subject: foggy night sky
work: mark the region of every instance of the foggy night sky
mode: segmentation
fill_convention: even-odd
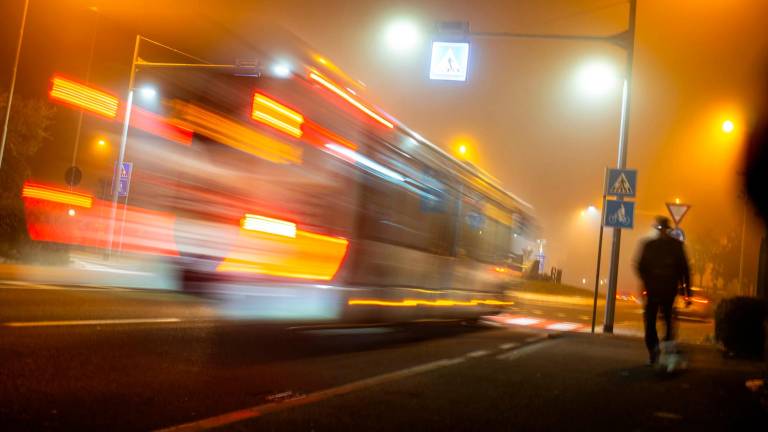
[[[95,54],[113,59],[94,76],[104,76],[104,87],[123,96],[133,34],[137,32],[214,61],[230,62],[237,57],[249,57],[259,27],[265,23],[280,24],[367,86],[366,98],[447,151],[461,139],[470,144],[470,160],[500,180],[512,192],[532,203],[547,243],[548,264],[564,268],[566,282],[593,281],[598,221],[579,216],[586,205],[600,206],[603,167],[616,165],[621,87],[600,98],[587,98],[577,90],[574,76],[578,67],[590,59],[603,59],[624,67],[624,50],[604,43],[473,38],[468,83],[460,84],[428,81],[429,27],[436,21],[469,21],[472,30],[570,34],[612,34],[625,30],[628,8],[626,2],[613,0],[357,1],[222,1],[141,0],[135,1],[31,0],[29,28],[20,68],[20,94],[43,95],[53,70],[81,77],[87,60],[93,15],[85,6],[98,5],[100,16]],[[768,2],[740,0],[638,0],[637,30],[627,166],[639,169],[638,216],[635,229],[622,237],[621,288],[636,284],[631,264],[639,236],[647,235],[654,214],[666,214],[664,203],[677,197],[694,206],[682,225],[690,238],[700,233],[741,230],[742,210],[738,177],[742,139],[765,92],[768,57]],[[396,18],[412,18],[423,25],[425,34],[420,50],[402,56],[387,49],[382,36],[385,26]],[[0,87],[7,87],[22,0],[5,0],[0,8],[5,24],[0,33]],[[745,274],[753,274],[762,227],[748,213]],[[67,165],[72,150],[69,141],[66,148],[41,151],[38,167]],[[719,132],[724,119],[733,119],[737,129],[729,136]]]

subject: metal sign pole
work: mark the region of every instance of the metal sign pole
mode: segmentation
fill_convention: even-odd
[[[131,65],[131,69],[128,86],[128,94],[125,111],[119,151],[117,165],[117,169],[113,183],[112,194],[112,201],[108,237],[107,257],[110,258],[113,249],[114,235],[117,213],[117,205],[120,186],[120,175],[123,165],[124,159],[131,113],[133,101],[135,77],[139,50],[140,46],[141,36],[137,35]]]
[[[630,113],[631,90],[636,14],[637,0],[630,0],[629,26],[628,33],[630,38],[627,48],[627,59],[622,97],[621,119],[618,162],[617,166],[622,169],[626,168],[629,123]],[[608,288],[606,296],[605,322],[603,328],[604,333],[613,333],[618,275],[619,257],[621,237],[621,229],[613,228],[613,235]]]
[[[604,228],[604,223],[606,207],[606,201],[607,195],[606,195],[608,176],[608,171],[606,168],[604,176],[603,194],[601,204],[601,212],[599,232],[595,282],[591,326],[591,333],[595,333],[597,307],[601,265]]]
[[[7,137],[10,114],[15,88],[18,66],[21,50],[29,4],[29,0],[25,0],[22,16],[17,47],[12,73],[11,81],[6,104],[6,110],[3,129],[2,137],[0,140],[0,169],[2,164]]]

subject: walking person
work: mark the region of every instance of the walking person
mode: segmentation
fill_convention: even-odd
[[[646,295],[644,310],[645,341],[649,354],[649,364],[653,365],[658,361],[659,353],[659,340],[656,327],[657,317],[660,310],[663,316],[666,328],[665,341],[674,341],[673,305],[679,289],[683,288],[686,299],[686,307],[690,305],[691,290],[690,283],[690,272],[688,262],[682,242],[670,235],[671,228],[669,218],[658,216],[654,227],[658,232],[658,236],[644,243],[637,265],[637,270],[644,285]]]

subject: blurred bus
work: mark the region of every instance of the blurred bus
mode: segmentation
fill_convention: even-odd
[[[77,217],[67,217],[63,208],[71,204],[45,201],[45,185],[28,184],[25,190],[37,187],[44,192],[24,193],[31,238],[75,244],[100,249],[112,248],[122,254],[147,254],[165,257],[177,266],[181,285],[186,291],[210,293],[242,288],[259,298],[254,318],[306,321],[390,322],[429,318],[474,318],[498,311],[510,304],[503,291],[520,278],[530,256],[534,226],[530,205],[508,192],[487,174],[454,158],[362,98],[363,88],[320,64],[308,64],[284,76],[234,73],[230,70],[202,72],[157,71],[145,73],[162,87],[157,98],[145,100],[137,96],[125,159],[132,163],[130,192],[119,200],[115,222],[109,194],[94,196],[89,208],[78,208]]]

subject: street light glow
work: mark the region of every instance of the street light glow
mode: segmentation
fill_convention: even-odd
[[[618,81],[618,74],[614,66],[609,62],[591,62],[584,65],[578,70],[576,78],[579,87],[582,92],[589,96],[602,96],[614,89]]]
[[[465,144],[461,144],[458,148],[458,151],[461,156],[465,156],[467,152],[467,147]]]
[[[157,95],[157,90],[153,87],[149,86],[145,86],[140,89],[140,93],[143,99],[147,100],[151,100],[155,99]]]
[[[290,78],[292,71],[290,66],[286,63],[277,63],[272,66],[272,72],[276,77],[281,78]]]
[[[99,139],[97,142],[98,146],[102,147],[106,145],[106,141],[103,139]]]
[[[399,52],[408,52],[415,48],[418,44],[421,38],[420,32],[416,24],[410,21],[401,20],[390,24],[386,30],[385,37],[388,46],[391,50]]]
[[[729,134],[734,131],[735,126],[732,120],[726,120],[721,124],[721,129],[724,133]]]

